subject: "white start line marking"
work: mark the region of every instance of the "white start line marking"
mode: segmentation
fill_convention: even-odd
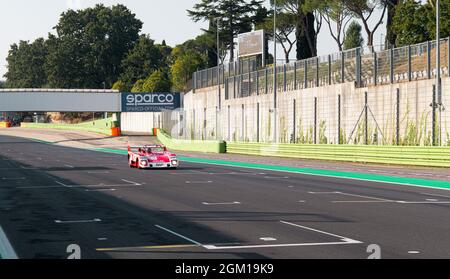
[[[101,222],[102,220],[98,218],[90,220],[77,220],[67,221],[55,220],[54,222],[59,224],[74,223],[90,223]]]
[[[207,205],[234,205],[241,204],[241,202],[240,202],[234,201],[236,202],[230,202],[214,203],[202,202],[202,204]]]
[[[275,241],[278,239],[271,237],[263,237],[259,238],[260,240],[268,242],[271,241]]]

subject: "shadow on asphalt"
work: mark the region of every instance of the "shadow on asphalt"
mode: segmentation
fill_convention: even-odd
[[[67,258],[66,249],[70,244],[75,243],[81,247],[83,258],[111,258],[112,254],[96,251],[95,248],[132,247],[155,245],[168,245],[191,244],[187,241],[156,227],[158,225],[198,240],[210,243],[238,243],[239,239],[194,222],[197,217],[188,212],[186,215],[165,211],[159,208],[142,207],[118,197],[102,192],[87,192],[88,187],[72,188],[61,187],[59,192],[56,188],[46,189],[22,189],[11,184],[0,183],[0,190],[1,202],[9,205],[7,210],[0,209],[0,223],[9,237],[12,244],[20,258]],[[17,170],[9,170],[7,175],[12,175],[16,172],[39,181],[43,184],[54,185],[54,181],[59,181],[67,185],[78,185],[77,181],[72,181],[50,173],[50,169],[34,169],[26,170],[18,168]],[[35,142],[18,142],[12,138],[2,137],[0,144],[11,150],[17,148],[17,143],[23,144],[21,152],[30,153],[36,148],[41,150],[48,149],[47,153],[51,156],[51,152],[72,152],[73,148],[43,144]],[[265,257],[257,253],[251,252],[246,253],[226,251],[221,253],[221,257],[232,256],[230,257],[260,259]],[[102,222],[81,224],[59,224],[54,220],[89,220],[93,218],[100,218]],[[197,255],[204,255],[207,259],[211,251],[199,252],[194,252],[187,250],[177,252],[183,255],[190,253]],[[142,258],[152,257],[156,251],[130,251],[130,253],[140,253]],[[81,151],[88,162],[89,156],[96,156],[96,153],[89,154],[85,151]],[[101,236],[107,237],[108,241],[99,243],[97,238]],[[82,170],[106,169],[87,167]],[[61,171],[71,171],[78,168],[71,169],[60,168]],[[169,250],[159,253],[178,253]],[[125,197],[129,194],[125,191],[120,194]],[[0,168],[6,163],[0,160]],[[122,252],[120,257],[128,257]],[[22,164],[17,161],[10,160],[17,164]],[[0,157],[4,157],[2,153],[0,148]]]

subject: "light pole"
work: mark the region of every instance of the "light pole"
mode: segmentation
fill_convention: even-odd
[[[273,35],[274,43],[274,47],[273,76],[273,90],[274,104],[273,108],[274,124],[274,141],[276,144],[278,140],[277,133],[277,116],[276,118],[277,110],[277,55],[276,42],[277,44],[276,35],[276,23],[277,5],[277,1],[273,0],[274,2],[273,6],[274,10],[274,19],[273,17],[274,23]]]
[[[442,135],[441,122],[442,100],[441,88],[440,67],[440,1],[436,0],[436,91],[439,109],[439,145],[441,145]]]
[[[221,106],[221,96],[220,79],[220,68],[221,64],[220,51],[220,42],[219,27],[220,25],[219,20],[221,19],[217,18],[216,20],[217,34],[217,74],[218,92],[218,99],[219,97],[218,103],[218,107],[220,110]]]
[[[216,109],[216,139],[219,139],[219,135],[218,130],[219,132],[219,127],[218,115],[220,111],[221,107],[221,94],[220,75],[221,58],[220,55],[220,45],[219,26],[219,18],[216,19],[217,35],[217,76],[218,96],[218,105]]]

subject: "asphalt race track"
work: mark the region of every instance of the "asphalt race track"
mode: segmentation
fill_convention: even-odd
[[[450,191],[434,189],[268,171],[183,162],[178,170],[140,170],[128,168],[126,156],[44,144],[21,138],[0,136],[0,225],[19,258],[68,258],[67,247],[72,244],[80,246],[82,258],[210,258],[232,259],[247,258],[255,259],[276,258],[369,258],[379,246],[382,258],[450,258]]]

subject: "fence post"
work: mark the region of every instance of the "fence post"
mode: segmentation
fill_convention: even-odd
[[[260,104],[258,101],[257,106],[257,142],[260,142]]]
[[[239,78],[239,98],[242,98],[243,96],[243,74],[241,74]]]
[[[450,35],[447,39],[447,75],[450,76]]]
[[[317,97],[314,97],[314,144],[317,144]]]
[[[297,90],[298,86],[297,85],[297,63],[295,60],[294,65],[294,90]]]
[[[233,76],[233,98],[235,99],[237,94],[236,93],[237,89],[236,91],[236,76]]]
[[[342,142],[341,137],[341,96],[339,93],[338,98],[338,113],[337,122],[338,120],[337,127],[338,144],[339,146]]]
[[[365,145],[367,145],[369,144],[368,127],[368,93],[366,90],[365,95],[365,113],[364,111],[365,117],[365,132],[364,130],[365,137],[364,135],[365,141]]]
[[[394,82],[394,50],[391,46],[390,51],[390,56],[389,54],[390,60],[389,58],[390,64],[390,83],[393,84]]]
[[[283,86],[284,92],[286,92],[287,86],[286,87],[287,79],[286,75],[287,73],[287,68],[285,63],[283,66]]]
[[[374,74],[374,82],[373,82],[375,86],[378,84],[378,56],[376,52],[373,52],[373,56],[374,64],[373,62],[374,72],[373,70]]]
[[[356,51],[355,62],[355,69],[356,85],[358,88],[361,87],[361,65],[360,52],[360,48],[358,48],[354,51]]]
[[[308,68],[307,63],[308,65],[307,61],[309,60],[303,60],[304,62],[304,87],[305,89],[308,88],[307,77],[308,77],[307,72]]]
[[[193,75],[193,93],[195,93],[196,87],[196,81],[197,83],[196,78],[196,73],[198,72],[194,72]]]
[[[430,79],[431,77],[431,43],[429,40],[427,43],[427,78]]]
[[[432,104],[431,103],[432,109],[432,145],[435,146],[437,145],[437,135],[436,137],[437,131],[437,124],[436,107],[437,107],[436,100],[436,85],[433,85],[433,89]]]
[[[265,94],[268,94],[268,68],[265,68]]]
[[[396,90],[396,108],[397,106],[396,113],[396,145],[400,145],[400,90],[398,87]]]
[[[259,95],[259,71],[256,71],[256,94]]]
[[[412,79],[412,67],[411,50],[411,45],[408,45],[408,55],[407,53],[408,57],[408,81],[411,81]]]
[[[296,99],[293,99],[293,123],[292,138],[291,143],[295,143],[296,141]]]
[[[319,57],[316,57],[316,81],[315,83],[316,87],[319,87],[320,84],[319,79],[319,74],[320,68],[319,70],[320,61]]]
[[[341,52],[341,83],[344,83],[345,81],[345,56],[344,52]]]
[[[332,83],[331,77],[332,75],[331,70],[332,72],[331,63],[331,55],[328,55],[328,85],[331,85]]]

